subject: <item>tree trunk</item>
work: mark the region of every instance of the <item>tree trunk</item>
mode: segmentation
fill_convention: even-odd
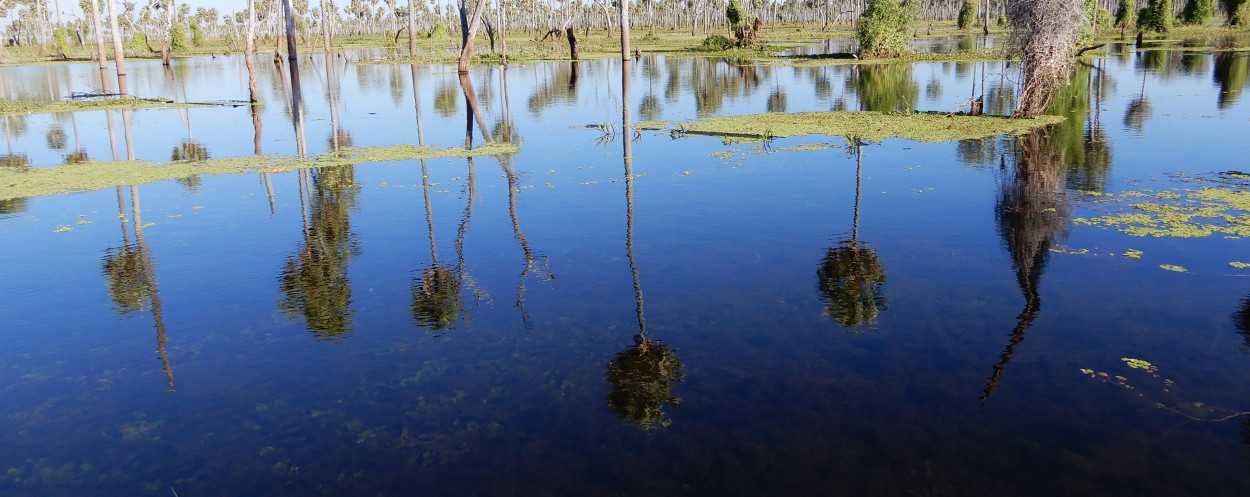
[[[288,55],[288,60],[293,62],[297,60],[297,44],[295,25],[292,7],[291,6],[291,0],[282,0],[282,5],[284,13],[286,38]],[[291,70],[294,71],[294,65]]]
[[[115,0],[106,0],[110,18],[115,61],[115,67],[117,75],[119,92],[120,96],[125,97],[129,97],[127,82],[124,55],[124,50],[122,44],[121,32],[115,6]]]
[[[467,73],[468,69],[473,53],[476,33],[480,27],[482,22],[482,17],[484,13],[487,0],[478,0],[470,19],[467,10],[467,0],[460,0],[459,7],[459,14],[461,25],[462,43],[458,66],[458,73]]]
[[[569,45],[570,53],[570,58],[575,61],[579,59],[579,44],[576,38],[575,31],[571,26],[566,29],[566,37]]]
[[[256,20],[254,0],[248,0],[248,22],[244,52],[245,54],[245,63],[248,71],[249,79],[249,101],[253,106],[253,112],[255,115],[255,105],[258,101],[257,94],[257,86],[256,71],[254,65],[255,37],[255,28]]]
[[[107,54],[105,44],[103,27],[99,13],[99,0],[91,0],[91,13],[93,25],[96,34],[97,56],[98,63],[102,85],[102,89],[104,93],[111,93],[110,86],[111,88],[110,80],[107,69]]]
[[[323,39],[323,47],[326,54],[330,54],[331,48],[330,20],[337,15],[332,14],[327,0],[321,0],[322,29]],[[409,1],[410,10],[410,20],[412,17],[412,11],[411,0]]]
[[[621,44],[621,50],[622,60],[631,60],[629,9],[628,11],[628,7],[629,0],[618,0],[619,12],[619,16]]]
[[[409,0],[408,5],[408,39],[409,57],[415,57],[416,43],[416,26],[415,13],[416,13],[413,0]]]

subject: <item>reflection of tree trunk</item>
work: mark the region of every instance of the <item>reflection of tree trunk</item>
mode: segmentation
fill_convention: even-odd
[[[484,139],[488,142],[493,141],[482,114],[470,79],[467,73],[460,73],[459,79],[470,113],[471,120],[476,120],[481,133]],[[469,124],[469,132],[471,135],[471,121]]]
[[[1014,174],[1002,179],[996,211],[1000,233],[1010,254],[1017,281],[1025,300],[1025,305],[1011,334],[1009,341],[984,389],[982,400],[988,399],[999,388],[1006,366],[1023,340],[1041,306],[1039,289],[1040,281],[1049,257],[1049,251],[1057,239],[1065,234],[1068,223],[1068,208],[1061,189],[1064,181],[1064,169],[1062,159],[1062,144],[1056,142],[1044,129],[1016,138]]]
[[[290,100],[292,116],[292,121],[295,133],[297,152],[297,157],[304,158],[307,154],[306,141],[304,131],[304,124],[302,114],[302,97],[300,79],[297,60],[291,59],[289,65],[289,71],[291,82]]]
[[[424,145],[423,132],[420,101],[421,97],[418,84],[419,78],[417,64],[410,64],[411,78],[412,82],[415,114],[416,118],[418,145]]]
[[[130,188],[132,208],[135,232],[135,242],[138,247],[140,260],[145,278],[144,282],[148,288],[151,302],[151,309],[156,329],[157,353],[162,363],[162,370],[166,376],[168,391],[174,393],[174,381],[171,362],[168,357],[166,347],[167,341],[165,324],[163,318],[163,309],[156,280],[150,251],[143,233],[144,227],[141,216],[140,199],[138,187],[132,185]]]
[[[630,266],[636,302],[636,316],[638,323],[640,340],[637,340],[639,346],[645,349],[648,345],[646,334],[646,323],[645,319],[643,294],[638,267],[635,256],[633,240],[634,226],[634,179],[632,163],[632,144],[633,128],[630,111],[631,89],[631,80],[630,75],[632,62],[627,56],[622,62],[622,107],[623,159],[625,180],[627,216],[626,235],[626,254]]]

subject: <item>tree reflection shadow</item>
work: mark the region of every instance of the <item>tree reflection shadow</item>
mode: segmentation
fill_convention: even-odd
[[[984,389],[982,400],[988,399],[1000,386],[1005,368],[1022,342],[1041,307],[1039,288],[1041,278],[1049,258],[1050,249],[1058,239],[1066,235],[1069,224],[1069,209],[1063,194],[1064,173],[1062,143],[1048,130],[1040,130],[1016,138],[1014,150],[1015,168],[1003,170],[995,209],[999,232],[1011,258],[1016,279],[1025,300],[1024,306],[1010,335],[1009,341]]]
[[[680,360],[670,347],[648,337],[641,280],[634,251],[634,180],[632,160],[632,144],[633,128],[630,117],[630,61],[626,59],[623,63],[622,88],[622,101],[623,157],[626,192],[626,254],[629,261],[635,294],[635,310],[639,332],[634,337],[634,344],[615,355],[606,365],[605,378],[609,385],[609,392],[605,400],[608,409],[617,416],[628,421],[641,430],[651,430],[669,426],[672,422],[665,411],[665,404],[675,407],[680,404],[680,398],[672,394],[673,387],[684,379]]]
[[[817,272],[818,285],[826,304],[826,313],[847,329],[847,333],[858,333],[875,323],[881,311],[887,308],[888,302],[885,293],[886,276],[877,252],[858,239],[859,208],[862,190],[862,150],[864,143],[860,138],[848,138],[849,152],[856,157],[856,188],[851,237],[828,249]]]

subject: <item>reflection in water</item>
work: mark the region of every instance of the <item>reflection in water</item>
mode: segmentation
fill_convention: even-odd
[[[120,185],[117,189],[118,217],[124,241],[120,247],[107,249],[103,261],[103,269],[107,282],[107,290],[117,312],[124,315],[140,312],[146,308],[150,310],[156,327],[156,351],[162,364],[162,370],[166,378],[169,393],[174,393],[174,381],[171,363],[166,350],[166,329],[163,317],[163,308],[156,281],[155,269],[145,235],[141,213],[139,187],[130,185],[132,223],[127,219],[123,191]],[[128,224],[134,228],[134,244],[131,243]]]
[[[623,60],[622,101],[623,157],[626,188],[627,225],[626,234],[626,251],[630,266],[635,294],[635,308],[639,331],[634,337],[634,344],[614,356],[606,365],[605,377],[610,387],[605,403],[611,412],[642,430],[650,430],[670,426],[672,421],[666,414],[664,405],[679,406],[681,399],[673,394],[672,388],[683,379],[682,365],[676,354],[669,346],[647,336],[642,289],[633,243],[634,210],[632,154],[633,126],[630,117],[630,59]]]
[[[303,225],[301,247],[295,254],[287,257],[279,281],[283,296],[278,307],[289,315],[299,314],[304,317],[307,327],[321,339],[338,339],[351,329],[351,290],[347,268],[348,259],[358,250],[350,225],[350,215],[356,204],[359,188],[354,179],[354,166],[346,165],[299,171]],[[302,102],[296,60],[290,62],[292,119],[297,135],[297,149],[299,156],[304,157]]]
[[[439,263],[430,197],[430,185],[425,160],[421,161],[422,188],[430,248],[431,263],[412,279],[412,303],[409,310],[417,325],[437,331],[453,328],[459,319],[462,307],[460,275],[451,266]]]
[[[870,64],[853,66],[846,85],[854,90],[860,102],[860,110],[882,112],[909,112],[915,110],[919,99],[919,85],[911,78],[911,64]]]
[[[870,326],[875,323],[881,311],[887,309],[888,301],[885,291],[886,276],[877,252],[858,239],[859,208],[862,190],[862,151],[864,143],[860,138],[848,138],[850,153],[856,157],[856,188],[851,237],[828,249],[817,272],[818,285],[826,305],[826,313],[847,329],[847,333],[860,333],[862,326]]]
[[[1234,104],[1247,84],[1247,69],[1250,64],[1250,55],[1243,53],[1220,52],[1214,54],[1215,64],[1213,78],[1220,88],[1218,103],[1219,108],[1226,109]]]
[[[547,64],[550,70],[548,74],[543,75],[543,82],[534,86],[534,91],[528,99],[527,104],[529,109],[535,116],[539,116],[546,109],[555,103],[574,104],[577,100],[578,81],[580,77],[580,63],[576,61],[571,61],[567,64]]]
[[[1238,309],[1232,316],[1234,325],[1242,336],[1245,346],[1250,349],[1250,296],[1243,298]]]
[[[1025,299],[1025,304],[1010,335],[1009,341],[984,389],[982,400],[990,398],[1000,385],[1005,368],[1031,325],[1041,305],[1039,289],[1040,280],[1049,258],[1049,251],[1056,241],[1066,235],[1069,224],[1069,209],[1063,193],[1064,172],[1063,163],[1063,143],[1057,142],[1057,137],[1050,131],[1040,130],[1015,138],[1014,169],[1003,171],[995,209],[999,232],[1012,260],[1017,282]]]
[[[310,213],[305,222],[301,246],[295,254],[288,256],[281,273],[280,285],[283,295],[278,307],[286,314],[303,316],[309,329],[321,339],[338,339],[351,328],[351,288],[348,276],[348,261],[358,250],[351,230],[350,215],[355,206],[359,188],[354,181],[354,165],[321,168],[311,173],[312,186],[308,199]]]
[[[0,168],[17,172],[26,171],[31,167],[31,163],[28,157],[24,154],[7,154],[5,155],[0,155]],[[29,201],[26,197],[19,197],[18,198],[0,199],[0,217],[6,217],[23,213],[27,210]]]

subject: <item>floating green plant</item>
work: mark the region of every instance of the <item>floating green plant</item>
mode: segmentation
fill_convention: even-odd
[[[853,136],[872,141],[888,138],[902,138],[926,142],[936,142],[982,138],[1005,134],[1017,134],[1062,121],[1063,117],[1045,116],[1034,119],[1013,119],[989,116],[972,116],[931,113],[831,112],[805,112],[801,113],[771,113],[735,116],[718,116],[691,122],[646,121],[638,124],[638,128],[668,130],[675,136],[694,135],[706,135],[722,137],[727,142],[758,142],[766,139],[808,135]]]
[[[0,200],[13,198],[32,197],[80,191],[88,191],[120,185],[133,185],[182,178],[195,174],[239,174],[261,172],[282,172],[299,169],[327,167],[372,162],[454,157],[487,156],[514,153],[519,149],[514,144],[489,144],[469,150],[460,147],[438,148],[402,144],[382,147],[351,148],[305,158],[273,155],[256,157],[213,158],[196,162],[151,162],[139,160],[110,162],[93,161],[20,171],[0,167]]]
[[[1187,399],[1180,395],[1175,381],[1162,376],[1157,366],[1145,360],[1125,357],[1120,359],[1132,372],[1126,372],[1122,375],[1086,368],[1079,368],[1081,374],[1095,380],[1115,386],[1129,393],[1135,398],[1151,403],[1152,407],[1169,411],[1193,420],[1219,422],[1250,415],[1250,411],[1234,411],[1230,409],[1210,405],[1204,402]],[[1127,375],[1137,375],[1137,379],[1131,380]]]
[[[1235,185],[1203,186],[1197,189],[1176,189],[1159,192],[1136,192],[1132,191],[1099,196],[1096,203],[1116,205],[1115,209],[1123,211],[1102,216],[1072,219],[1074,224],[1110,228],[1134,236],[1149,237],[1201,238],[1218,234],[1236,238],[1250,236],[1250,192],[1237,190]]]
[[[1183,267],[1178,265],[1173,265],[1163,264],[1158,266],[1165,270],[1176,272],[1187,272],[1187,269]]]
[[[1229,262],[1229,265],[1235,268],[1242,269],[1246,268],[1250,268],[1250,263],[1243,262],[1237,261],[1231,261],[1233,262]]]
[[[1133,259],[1139,259],[1143,256],[1143,251],[1137,249],[1133,249],[1129,248],[1122,255],[1123,257]]]

